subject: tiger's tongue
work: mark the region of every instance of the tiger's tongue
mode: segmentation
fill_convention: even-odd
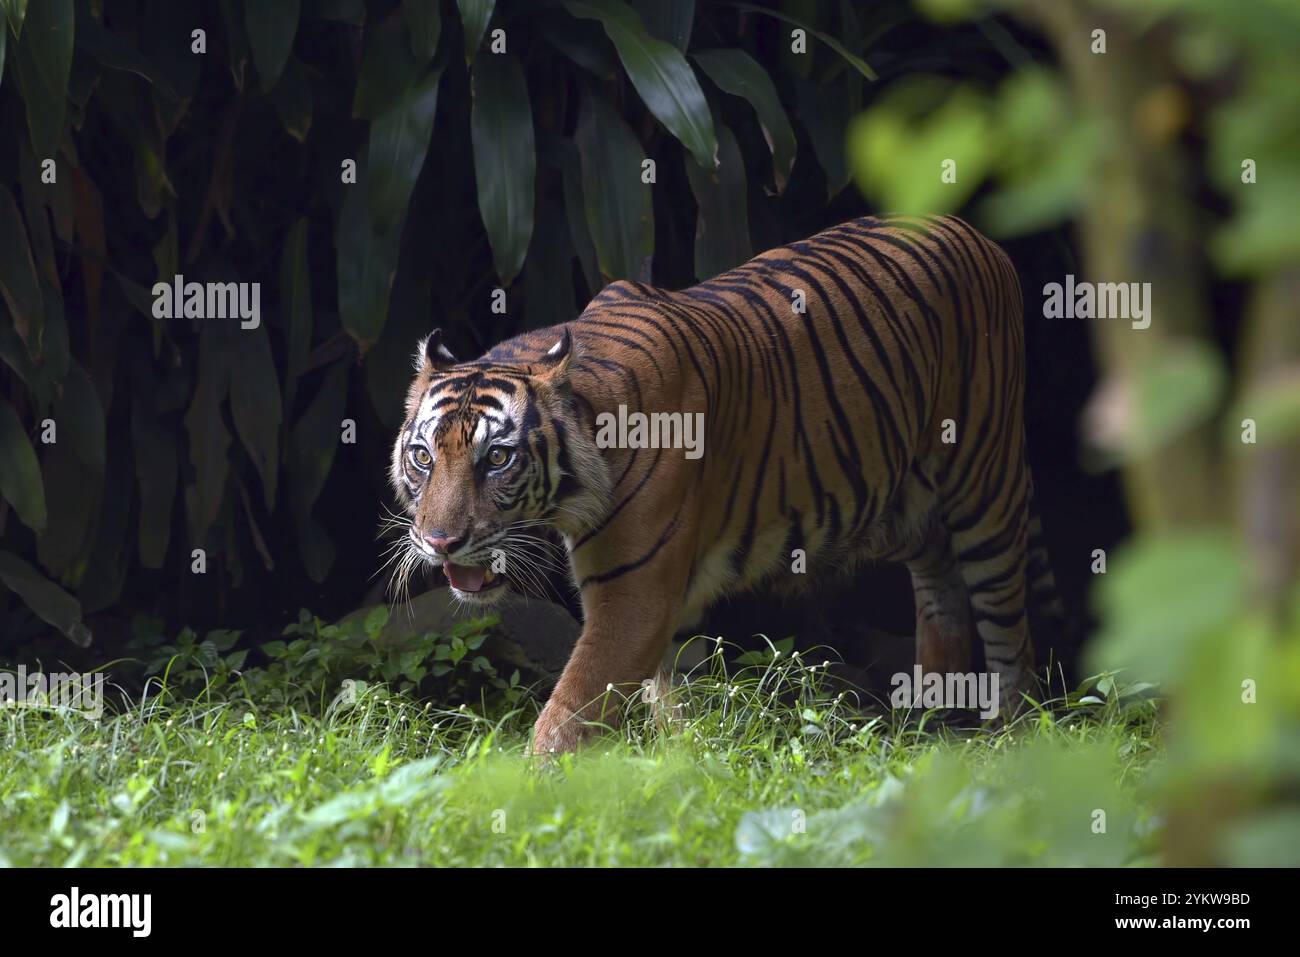
[[[481,589],[484,579],[486,569],[482,567],[462,566],[447,561],[443,566],[446,575],[452,586],[462,591],[469,592],[476,592]]]

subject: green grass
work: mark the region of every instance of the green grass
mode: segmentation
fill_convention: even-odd
[[[918,715],[866,715],[850,697],[824,693],[821,669],[785,655],[741,667],[713,654],[701,674],[673,694],[681,718],[665,727],[637,704],[621,730],[604,734],[584,751],[538,770],[523,757],[536,702],[526,699],[511,713],[483,715],[467,707],[446,711],[380,685],[368,685],[351,704],[326,706],[330,693],[251,698],[236,685],[187,697],[159,688],[95,722],[79,715],[25,706],[0,707],[0,865],[531,865],[1010,864],[1093,865],[1150,863],[1157,820],[1146,798],[1162,755],[1152,702],[1115,695],[1029,713],[1009,728],[954,731]]]

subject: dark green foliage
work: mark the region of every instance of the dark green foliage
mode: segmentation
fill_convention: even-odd
[[[325,623],[302,609],[296,622],[285,626],[282,639],[263,643],[251,663],[247,647],[237,648],[242,632],[226,629],[212,630],[202,638],[186,627],[171,642],[164,636],[161,622],[140,616],[132,624],[133,635],[125,648],[142,667],[144,678],[183,696],[241,692],[274,705],[312,707],[336,702],[335,706],[362,694],[370,682],[384,682],[396,690],[461,701],[491,697],[496,705],[514,706],[524,692],[518,671],[502,677],[480,651],[496,618],[463,619],[445,633],[429,632],[399,643],[386,642],[382,635],[389,616],[388,608],[380,606],[336,624]]]
[[[821,4],[822,24],[845,45],[809,34],[807,55],[789,55],[791,23],[738,4],[428,0],[52,0],[5,4],[0,49],[0,553],[6,563],[0,614],[13,641],[51,626],[82,636],[81,614],[142,610],[199,624],[250,606],[239,589],[263,578],[261,609],[282,616],[326,581],[340,606],[359,603],[369,583],[390,432],[397,423],[416,338],[438,325],[467,356],[514,332],[571,318],[607,281],[634,276],[680,287],[816,224],[847,178],[843,156],[820,156],[823,122],[792,108],[802,97],[843,103],[871,71],[851,54],[868,34],[842,3]],[[259,283],[260,320],[156,317],[156,283],[171,284]],[[493,309],[494,289],[505,289],[506,312]]]

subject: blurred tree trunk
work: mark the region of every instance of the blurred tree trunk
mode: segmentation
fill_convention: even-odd
[[[1128,23],[1110,11],[1100,12],[1088,4],[1051,0],[1027,0],[1022,13],[1052,41],[1081,112],[1099,122],[1105,145],[1094,181],[1100,185],[1079,218],[1083,259],[1090,282],[1151,282],[1151,326],[1140,331],[1114,319],[1090,323],[1101,378],[1085,418],[1091,435],[1132,430],[1142,370],[1153,358],[1185,341],[1207,339],[1205,265],[1197,255],[1198,238],[1184,162],[1175,143],[1186,107],[1181,91],[1157,72],[1164,58],[1152,53],[1152,38],[1143,38],[1140,50]],[[1156,452],[1134,455],[1125,462],[1123,477],[1131,513],[1138,529],[1155,529],[1203,524],[1224,514],[1213,436],[1207,426],[1187,434]],[[1092,53],[1092,31],[1105,29],[1106,53]]]
[[[1242,534],[1253,559],[1254,589],[1259,598],[1280,613],[1291,588],[1300,576],[1300,450],[1295,443],[1279,443],[1261,435],[1257,445],[1243,445],[1236,458],[1236,506]],[[1273,387],[1296,389],[1300,378],[1300,324],[1297,320],[1297,305],[1300,301],[1300,266],[1264,278],[1255,286],[1242,338],[1237,406],[1245,417],[1251,417],[1256,397]],[[1241,428],[1241,422],[1227,423],[1231,429]]]
[[[1187,94],[1172,76],[1170,46],[1179,25],[1166,22],[1136,32],[1137,16],[1082,0],[1023,0],[1020,14],[1052,41],[1081,113],[1100,124],[1104,142],[1094,192],[1079,218],[1083,263],[1093,282],[1151,282],[1153,304],[1149,328],[1139,331],[1112,320],[1090,324],[1101,378],[1085,416],[1085,432],[1102,441],[1132,428],[1142,392],[1136,387],[1150,363],[1189,343],[1220,350],[1213,338],[1207,284],[1210,264],[1202,260],[1205,223],[1177,140],[1189,111]],[[1279,624],[1296,581],[1300,546],[1300,447],[1261,433],[1255,445],[1239,440],[1243,423],[1212,415],[1211,421],[1156,449],[1123,457],[1123,479],[1136,530],[1141,534],[1208,525],[1235,529],[1250,558],[1250,607],[1272,609]],[[1233,392],[1235,418],[1252,418],[1269,403],[1270,388],[1300,379],[1300,333],[1295,304],[1300,298],[1300,269],[1292,268],[1256,277],[1238,349]],[[1222,865],[1225,835],[1256,812],[1262,796],[1231,769],[1206,767],[1167,797],[1163,861],[1174,866]],[[1170,736],[1187,732],[1178,711],[1197,705],[1173,694],[1170,704]],[[1106,53],[1092,53],[1093,30],[1105,30]]]

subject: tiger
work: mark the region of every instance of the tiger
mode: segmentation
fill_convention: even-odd
[[[1023,702],[1036,688],[1027,598],[1044,593],[1056,601],[1026,460],[1022,296],[1017,270],[999,247],[958,217],[860,217],[762,255],[680,292],[623,279],[606,285],[574,320],[509,338],[473,361],[459,361],[436,330],[420,341],[390,468],[411,562],[441,569],[456,600],[484,607],[532,576],[523,539],[541,527],[559,534],[582,608],[582,631],[533,728],[532,746],[541,753],[573,751],[594,726],[618,721],[616,702],[658,674],[671,640],[725,595],[763,590],[782,591],[849,573],[865,561],[902,563],[910,573],[915,605],[915,660],[924,673],[969,673],[976,636],[1007,700]],[[684,415],[702,426],[699,454],[681,448],[679,429],[662,429],[666,442],[610,427],[638,412],[662,424]]]

